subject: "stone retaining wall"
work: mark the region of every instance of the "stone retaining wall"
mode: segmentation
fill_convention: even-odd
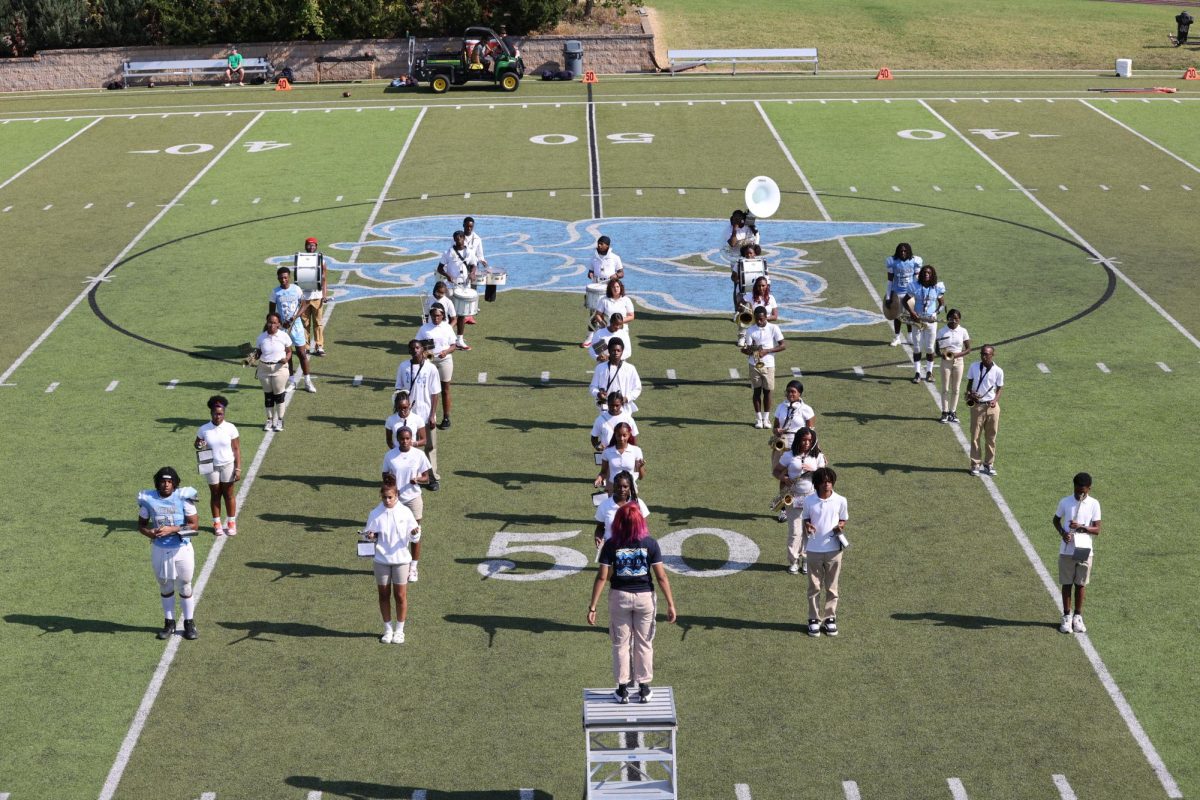
[[[0,58],[0,91],[98,88],[120,78],[123,61],[224,58],[228,48],[211,46],[193,47],[129,47],[45,51],[29,58]],[[239,50],[245,57],[266,57],[276,69],[291,67],[298,82],[346,81],[397,77],[407,70],[408,42],[402,39],[376,39],[347,41],[240,44]],[[561,69],[564,41],[580,40],[584,48],[584,68],[604,74],[654,71],[654,35],[645,32],[638,34],[533,37],[519,41],[528,76],[534,78],[544,69]],[[417,53],[461,47],[460,39],[418,39]],[[376,60],[335,63],[318,63],[320,57],[345,58],[373,54]]]

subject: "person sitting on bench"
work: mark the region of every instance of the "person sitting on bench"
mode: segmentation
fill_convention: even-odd
[[[226,86],[232,82],[234,74],[237,74],[238,85],[244,85],[244,81],[245,71],[243,65],[243,58],[238,51],[238,47],[234,46],[231,53],[227,58],[227,68],[225,74]]]

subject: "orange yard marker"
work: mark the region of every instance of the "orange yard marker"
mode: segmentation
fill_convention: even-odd
[[[1191,67],[1188,67],[1182,77],[1183,80],[1200,80],[1200,75],[1198,75],[1195,66]]]
[[[292,88],[290,83],[287,78],[282,78],[282,77],[278,79],[277,84],[274,90],[277,91],[290,91]]]
[[[595,72],[590,70],[587,71],[586,70],[582,79],[582,83],[587,84],[594,84],[599,83]]]
[[[878,80],[893,80],[893,75],[888,67],[882,67],[878,72],[875,79]]]

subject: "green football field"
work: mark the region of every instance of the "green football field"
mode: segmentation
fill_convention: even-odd
[[[292,90],[156,90],[15,97],[0,103],[0,292],[10,307],[0,342],[0,800],[322,798],[580,798],[585,791],[581,690],[612,685],[609,638],[584,620],[593,577],[589,363],[583,352],[582,276],[596,235],[610,234],[637,304],[632,357],[646,387],[637,413],[648,471],[639,488],[668,559],[680,622],[657,626],[655,683],[675,689],[681,798],[1151,798],[1200,796],[1197,557],[1195,397],[1200,393],[1200,293],[1193,222],[1200,210],[1200,93],[1159,75],[1178,95],[1098,95],[1110,78],[765,78],[604,78],[596,87],[528,82],[514,95],[482,90],[386,93],[382,84]],[[727,272],[714,251],[749,178],[771,175],[784,193],[780,211],[760,227],[783,308],[778,387],[799,375],[850,514],[837,639],[806,637],[805,582],[785,572],[785,530],[766,508],[775,493],[765,432],[754,430],[746,361],[733,344]],[[429,274],[465,214],[475,215],[491,261],[511,277],[455,358],[453,428],[440,434],[441,492],[426,495],[421,581],[411,587],[406,644],[383,646],[369,560],[354,556],[355,534],[375,504],[394,374],[418,325]],[[967,475],[965,426],[940,425],[934,388],[910,384],[912,365],[877,312],[886,258],[902,240],[936,267],[975,347],[994,342],[1006,379],[995,479]],[[210,394],[227,394],[243,451],[239,536],[215,540],[204,501],[196,543],[199,641],[155,640],[162,616],[134,498],[169,463],[207,498],[191,444]],[[312,235],[333,263],[325,358],[312,359],[317,392],[290,395],[285,433],[262,432],[262,395],[238,348],[258,335],[276,269]],[[1060,635],[1053,512],[1079,470],[1091,472],[1105,518],[1082,636]]]

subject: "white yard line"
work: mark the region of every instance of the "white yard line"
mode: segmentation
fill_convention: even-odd
[[[106,386],[105,392],[113,392],[117,388],[119,384],[119,380],[113,380]]]
[[[1174,159],[1188,168],[1195,172],[1200,173],[1200,168],[1126,124],[1096,107],[1086,100],[1079,100],[1083,105],[1104,117],[1148,144]]]
[[[856,782],[851,780],[847,780],[842,782],[843,792],[846,800],[861,800],[861,794],[858,786]]]
[[[1111,370],[1105,363],[1101,362],[1097,362],[1096,366],[1102,373],[1106,374],[1110,374]]]
[[[49,384],[45,390],[45,393],[52,393],[60,386],[60,382],[55,381]]]
[[[1160,369],[1166,373],[1171,373],[1172,369],[1164,362],[1159,361],[1155,363]]]
[[[1200,340],[1188,330],[1118,268],[1111,259],[1105,257],[1094,247],[1044,204],[1040,201],[1001,166],[924,100],[919,100],[918,103],[1022,193],[1089,253],[1105,265],[1148,304],[1196,347],[1200,349]]]
[[[172,201],[162,208],[146,225],[84,289],[35,341],[0,375],[0,383],[4,383],[24,362],[57,328],[76,307],[85,299],[92,288],[112,272],[133,249],[182,197],[206,175],[211,168],[231,149],[235,146],[245,133],[264,115],[260,112],[251,119],[177,194]]]
[[[736,800],[752,800],[752,796],[748,784],[735,784],[734,788]]]
[[[1044,374],[1050,373],[1050,369],[1046,364],[1039,362],[1036,366],[1039,371]]]
[[[949,788],[951,795],[954,800],[969,800],[968,796],[962,781],[958,777],[947,778],[947,784]]]
[[[542,371],[540,375],[540,379],[541,383],[548,383],[550,380],[550,371]]]
[[[740,375],[738,369],[734,368],[729,368],[729,375],[731,379],[739,379]]]
[[[487,380],[488,374],[487,372],[479,372],[477,378],[477,382],[480,384],[486,384]]]
[[[175,656],[181,637],[171,637],[148,686],[99,796],[99,800],[112,800]],[[276,433],[268,432],[264,436],[249,468],[244,475],[236,500],[238,508],[244,508],[246,499]],[[385,183],[360,237],[360,241],[367,235],[372,227],[423,116],[423,111],[415,121],[408,137]],[[193,592],[197,605],[227,541],[228,537],[219,537],[206,558]],[[258,114],[178,196],[177,200],[263,115]],[[327,321],[335,303],[331,301],[326,308],[325,317]],[[285,411],[297,393],[291,392],[285,401]],[[350,257],[351,263],[357,258],[360,248],[355,248]]]
[[[1060,774],[1053,774],[1052,779],[1059,793],[1060,800],[1078,800],[1077,796],[1064,775]]]
[[[67,138],[0,184],[0,189],[4,188],[62,148],[97,124],[101,118],[97,118]]]
[[[1182,797],[1177,784],[1138,720],[1131,707],[1086,634],[1077,634],[1075,637],[1129,730],[1170,798]],[[1050,574],[992,478],[984,476],[982,481],[1031,565],[1056,605],[1060,597],[1060,588]],[[826,221],[832,220],[816,193],[759,105],[764,120]],[[1013,184],[1025,191],[1015,180],[952,125],[922,100],[922,105]],[[872,300],[878,305],[881,299],[843,239],[839,239]],[[1100,258],[1100,254],[1029,193],[1025,195],[1043,210],[1090,252]],[[963,451],[969,453],[969,443],[962,427],[951,425]],[[1199,347],[1200,342],[1163,311],[1159,311]],[[926,389],[939,405],[940,398],[934,385],[926,383]],[[1156,309],[1157,304],[1129,281],[1124,279]]]

